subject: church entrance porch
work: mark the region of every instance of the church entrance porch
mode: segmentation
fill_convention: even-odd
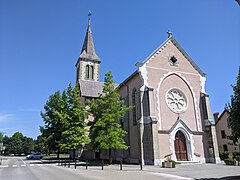
[[[188,161],[187,149],[186,144],[186,139],[184,135],[181,131],[178,131],[176,134],[174,143],[175,153],[177,160],[178,161]]]
[[[194,152],[200,152],[195,148],[194,144],[193,133],[183,121],[182,119],[178,118],[178,119],[172,127],[169,132],[169,136],[168,136],[170,144],[170,150],[171,158],[176,161],[181,162],[193,162],[198,161],[196,155],[195,156]],[[199,139],[201,142],[201,138],[197,138],[197,135],[195,140]],[[167,154],[167,152],[163,154]]]

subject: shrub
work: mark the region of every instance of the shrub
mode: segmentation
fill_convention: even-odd
[[[240,157],[240,152],[233,152],[233,158],[235,159],[239,159]]]
[[[219,155],[221,160],[224,160],[229,158],[229,152],[220,152]]]
[[[235,165],[236,160],[230,159],[225,159],[224,161],[226,165]]]
[[[176,161],[175,161],[171,159],[170,162],[172,162],[172,168],[175,168],[176,166]]]

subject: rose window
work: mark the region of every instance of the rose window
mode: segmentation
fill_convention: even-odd
[[[176,113],[180,113],[186,110],[187,105],[186,102],[186,98],[185,96],[180,90],[176,89],[172,89],[168,91],[166,95],[166,101],[169,108]]]

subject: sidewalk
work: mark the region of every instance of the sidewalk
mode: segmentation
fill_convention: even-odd
[[[177,165],[176,168],[163,168],[156,166],[143,166],[142,172],[139,165],[127,165],[123,164],[122,172],[119,165],[111,165],[103,166],[104,170],[102,172],[102,166],[88,166],[88,168],[86,171],[86,167],[83,163],[82,166],[77,166],[76,169],[80,170],[84,170],[97,177],[98,176],[105,175],[110,177],[114,177],[114,179],[121,179],[121,177],[117,177],[115,176],[126,174],[136,174],[134,175],[140,174],[143,176],[147,177],[147,175],[152,176],[152,175],[159,176],[165,176],[172,177],[172,179],[195,179],[202,180],[207,179],[212,180],[216,179],[227,180],[240,180],[240,166],[228,166],[221,164],[201,164],[181,165]],[[73,162],[69,169],[75,169]],[[66,167],[63,168],[68,168],[68,164]]]

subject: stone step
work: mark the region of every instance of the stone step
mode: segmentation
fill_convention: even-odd
[[[176,164],[187,165],[199,164],[203,164],[199,161],[177,161]]]

